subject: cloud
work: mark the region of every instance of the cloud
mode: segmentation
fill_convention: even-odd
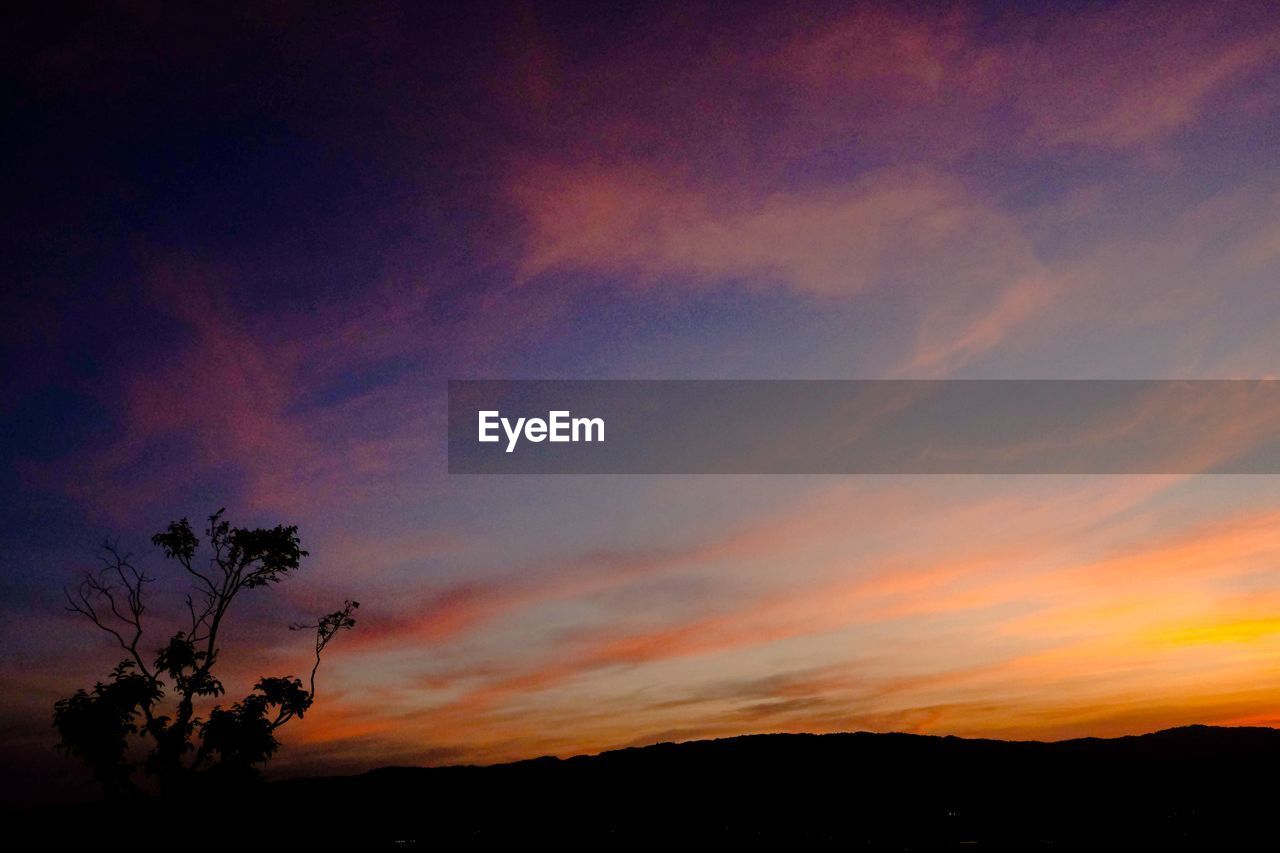
[[[846,186],[744,198],[677,182],[638,170],[546,168],[526,174],[511,192],[529,227],[521,274],[530,280],[550,272],[587,272],[643,290],[740,286],[758,290],[779,287],[813,300],[847,299],[888,289],[921,313],[916,351],[902,372],[926,376],[999,345],[1012,328],[1045,309],[1054,295],[1032,245],[1014,218],[967,190],[960,181],[931,169],[883,169]]]
[[[710,599],[686,617],[653,624],[619,622],[563,634],[535,655],[488,667],[459,669],[466,677],[423,683],[434,698],[407,699],[414,721],[447,742],[488,742],[553,728],[558,714],[573,718],[587,744],[624,743],[623,731],[669,719],[691,732],[741,731],[744,723],[819,730],[846,728],[853,722],[872,728],[1036,734],[1079,731],[1104,717],[1105,697],[1168,677],[1180,651],[1214,624],[1200,614],[1215,612],[1214,591],[1236,582],[1277,550],[1275,512],[1233,514],[1170,537],[1147,517],[1135,537],[1124,521],[1179,479],[1140,478],[1124,499],[1086,477],[1089,486],[1073,494],[1056,489],[1046,501],[998,501],[965,507],[928,522],[955,535],[996,518],[1015,535],[971,541],[967,552],[863,559],[861,571],[836,572],[825,578],[807,568],[804,582],[783,584],[742,599]],[[778,660],[779,649],[812,639],[813,661],[829,654],[832,664],[760,676],[760,660]],[[1247,680],[1250,663],[1213,670],[1213,655],[1177,663],[1207,679],[1205,697]],[[1234,642],[1246,628],[1264,640],[1272,634],[1246,612],[1220,622]],[[583,717],[581,709],[595,702],[618,703],[612,728]],[[1145,720],[1182,721],[1171,707],[1151,710]],[[706,672],[747,672],[743,677],[706,681]],[[1078,553],[1061,549],[1064,536],[1081,540]],[[863,636],[859,644],[835,638]]]
[[[29,465],[27,471],[50,486],[67,489],[73,497],[119,521],[158,495],[170,493],[190,482],[194,470],[220,472],[238,468],[249,474],[248,491],[257,498],[290,490],[293,478],[320,453],[303,429],[285,413],[295,393],[291,383],[295,367],[232,313],[218,291],[210,271],[191,264],[177,263],[155,268],[150,291],[172,322],[189,331],[166,357],[150,364],[134,364],[110,377],[112,385],[97,392],[105,397],[119,395],[112,408],[119,416],[118,432],[99,444],[47,466]]]
[[[889,6],[863,7],[841,18],[813,26],[787,41],[768,70],[798,83],[809,132],[843,133],[873,144],[896,143],[910,152],[944,156],[923,137],[931,128],[959,154],[1014,143],[1027,157],[1042,158],[1066,147],[1122,152],[1157,142],[1221,112],[1225,95],[1280,63],[1280,29],[1264,4],[1166,4],[1159,15],[1144,3],[1095,7],[1043,18],[1030,12],[1008,11],[994,22],[1005,38],[991,39],[972,6],[958,6],[946,13],[925,15]]]
[[[1012,10],[991,21],[969,7],[929,15],[873,3],[832,19],[775,13],[768,27],[745,28],[715,51],[667,65],[631,50],[557,67],[566,110],[548,120],[549,153],[522,151],[509,170],[508,198],[525,226],[519,275],[548,288],[553,273],[585,274],[618,291],[647,293],[734,288],[757,292],[780,289],[808,300],[903,300],[914,327],[908,353],[896,359],[895,376],[937,376],[1028,340],[1036,328],[1092,305],[1079,292],[1092,249],[1114,244],[1120,268],[1145,252],[1142,239],[1101,239],[1081,253],[1059,251],[1047,262],[1039,246],[1056,241],[1009,200],[1025,188],[989,178],[976,161],[1008,165],[1014,175],[1059,169],[1064,157],[1088,157],[1083,172],[1113,162],[1116,151],[1142,153],[1188,127],[1202,127],[1236,107],[1232,96],[1280,61],[1280,27],[1258,6],[1174,5],[1158,16],[1140,4],[1086,10],[1042,21]],[[1151,297],[1142,270],[1130,284],[1116,269],[1103,270],[1112,299]],[[1079,229],[1094,214],[1076,210],[1064,225]],[[647,117],[643,127],[621,123],[617,112]],[[1262,240],[1242,263],[1270,256]],[[1170,243],[1167,259],[1185,254],[1186,240]],[[1052,207],[1071,208],[1078,197],[1066,192]]]
[[[1213,111],[1214,100],[1224,89],[1280,62],[1280,28],[1271,16],[1258,16],[1259,7],[1192,4],[1171,7],[1157,17],[1143,4],[1133,3],[1101,8],[1050,23],[1046,36],[1015,45],[1004,59],[1007,70],[1006,85],[1016,107],[1028,120],[1024,144],[1031,146],[1083,145],[1121,150],[1153,141],[1192,125]]]
[[[812,296],[835,297],[854,295],[886,281],[908,286],[923,279],[954,288],[984,278],[1003,279],[1029,262],[1032,252],[1010,218],[967,194],[959,182],[933,171],[889,170],[872,174],[849,186],[806,192],[773,194],[757,199],[720,199],[711,188],[693,189],[651,175],[625,170],[549,170],[527,176],[512,192],[531,227],[522,273],[530,277],[553,269],[582,268],[633,273],[651,287],[661,279],[688,279],[704,285],[734,279],[773,282]]]

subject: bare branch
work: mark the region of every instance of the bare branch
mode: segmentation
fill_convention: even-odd
[[[101,630],[112,636],[138,667],[143,675],[154,681],[155,677],[142,656],[139,647],[143,633],[142,615],[145,611],[144,585],[154,580],[138,570],[130,563],[131,555],[121,553],[116,544],[108,540],[103,543],[98,556],[104,567],[96,574],[87,571],[77,589],[75,599],[68,590],[64,590],[69,605],[68,610],[79,613]],[[95,606],[94,601],[105,602],[110,612],[109,618]]]
[[[353,628],[355,624],[353,613],[359,606],[359,601],[346,600],[342,609],[324,616],[315,624],[298,623],[290,626],[290,630],[316,629],[314,664],[310,674],[310,697],[313,702],[316,695],[315,679],[321,660],[321,655],[328,644],[340,630]]]

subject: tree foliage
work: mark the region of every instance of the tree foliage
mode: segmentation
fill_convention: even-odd
[[[220,510],[209,517],[205,531],[208,559],[199,558],[201,541],[185,518],[171,523],[151,541],[188,576],[192,589],[186,597],[188,624],[149,656],[143,651],[145,587],[155,580],[142,572],[112,543],[103,544],[101,570],[87,573],[74,591],[67,590],[68,609],[80,614],[114,639],[127,656],[93,690],[80,690],[55,704],[53,718],[63,752],[81,760],[108,796],[138,791],[135,775],[138,766],[167,793],[190,785],[197,780],[240,781],[258,778],[259,768],[280,748],[275,732],[291,719],[303,717],[316,698],[316,677],[324,649],[340,631],[353,628],[358,601],[350,601],[312,624],[291,625],[291,630],[315,630],[314,661],[307,686],[294,676],[262,677],[247,696],[226,708],[217,703],[203,719],[197,715],[197,700],[221,698],[227,690],[214,671],[220,655],[219,636],[234,601],[246,590],[276,585],[298,569],[307,552],[300,547],[296,525],[253,529],[232,527]],[[131,743],[143,743],[144,760],[135,761]]]

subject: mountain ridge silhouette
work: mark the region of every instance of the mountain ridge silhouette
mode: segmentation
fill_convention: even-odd
[[[513,845],[534,840],[565,846],[683,842],[849,847],[865,850],[986,850],[1211,849],[1276,841],[1275,801],[1280,760],[1280,729],[1194,725],[1114,738],[1087,737],[1058,741],[1015,741],[901,733],[763,734],[629,747],[567,758],[548,756],[495,765],[388,766],[355,775],[301,777],[263,785],[268,811],[224,809],[223,831],[249,833],[260,839],[284,832],[291,840],[357,841],[363,849]],[[75,823],[93,823],[105,804],[92,804],[50,815],[75,813]],[[227,802],[243,803],[243,792]]]
[[[271,783],[279,785],[294,783],[358,778],[396,772],[432,772],[460,769],[475,770],[563,764],[641,753],[649,751],[715,744],[720,745],[753,743],[771,739],[813,739],[861,737],[882,738],[914,738],[939,741],[958,741],[970,744],[1020,745],[1059,748],[1090,744],[1150,743],[1211,733],[1258,733],[1262,738],[1274,737],[1280,746],[1280,728],[1261,726],[1221,726],[1205,724],[1189,724],[1138,734],[1119,735],[1110,737],[1092,736],[1053,740],[986,738],[893,731],[879,732],[864,730],[819,733],[799,732],[770,732],[676,741],[659,741],[649,744],[631,745],[564,757],[547,755],[490,764],[461,763],[428,766],[414,765],[387,765],[354,774],[325,774],[283,778]]]

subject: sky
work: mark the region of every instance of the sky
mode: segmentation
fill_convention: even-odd
[[[303,674],[310,650],[286,625],[359,598],[359,625],[327,651],[315,708],[288,727],[271,773],[353,772],[389,764],[481,763],[751,732],[865,730],[1047,739],[1138,733],[1187,723],[1272,724],[1280,720],[1280,480],[1270,476],[450,476],[445,468],[446,380],[472,378],[690,379],[953,378],[1056,379],[1275,378],[1280,350],[1280,17],[1269,3],[350,4],[338,9],[289,2],[195,9],[133,2],[6,9],[0,54],[5,133],[0,406],[0,724],[14,787],[66,795],[83,782],[75,765],[53,753],[51,703],[105,675],[120,653],[63,605],[62,593],[110,536],[159,578],[152,610],[157,648],[184,587],[148,540],[172,518],[201,519],[220,507],[239,525],[297,524],[309,556],[296,578],[244,602],[226,643],[227,680],[246,691],[259,674]]]

